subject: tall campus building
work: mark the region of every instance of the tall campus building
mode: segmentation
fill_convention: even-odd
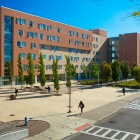
[[[6,63],[11,60],[12,66],[13,84],[19,84],[18,79],[18,69],[17,64],[18,56],[20,55],[22,59],[23,68],[25,77],[27,76],[27,68],[28,62],[27,58],[29,53],[31,53],[33,59],[35,72],[35,83],[37,83],[39,79],[38,77],[37,64],[38,66],[39,56],[40,52],[42,52],[44,60],[46,73],[46,80],[48,81],[52,79],[52,69],[51,65],[54,58],[58,59],[58,71],[60,76],[60,80],[65,80],[65,69],[64,65],[66,62],[65,55],[70,56],[71,63],[73,63],[76,68],[77,74],[77,79],[83,78],[81,69],[83,65],[88,66],[91,61],[93,61],[99,65],[104,61],[111,62],[117,59],[120,61],[129,61],[132,67],[134,62],[140,65],[140,43],[140,35],[137,33],[126,34],[111,38],[107,38],[107,32],[101,29],[89,30],[85,30],[65,24],[47,19],[43,18],[4,7],[0,7],[0,86],[7,85],[9,84],[9,80],[7,76],[7,70]]]

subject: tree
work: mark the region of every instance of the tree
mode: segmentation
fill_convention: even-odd
[[[22,90],[22,86],[24,81],[24,77],[23,72],[24,72],[21,59],[21,56],[19,54],[18,61],[18,65],[17,63],[18,69],[18,77],[19,81],[21,84],[21,88]]]
[[[117,82],[119,78],[119,76],[121,72],[120,65],[121,65],[119,61],[117,60],[115,60],[115,61],[111,63],[112,75],[112,79]]]
[[[84,75],[87,80],[87,67],[84,65],[86,64],[84,64],[81,69],[83,70],[82,74]]]
[[[108,82],[112,72],[111,66],[106,62],[104,61],[101,65],[101,77],[103,81],[104,82]]]
[[[130,70],[129,65],[129,63],[125,61],[126,62],[122,62],[121,65],[121,70],[123,78],[124,79],[126,79],[127,81],[129,74]]]
[[[77,74],[76,71],[76,69],[74,65],[72,64],[71,63],[72,75],[74,78],[75,79]]]
[[[131,76],[134,77],[134,67],[138,66],[136,65],[138,64],[134,63],[131,69]]]
[[[57,95],[60,88],[59,80],[58,67],[58,60],[56,59],[53,60],[52,68],[53,72],[53,76],[54,88],[56,89],[57,93]]]
[[[69,109],[68,113],[71,113],[71,85],[72,71],[72,64],[70,62],[70,57],[65,55],[66,60],[66,64],[63,66],[65,66],[66,78],[66,86],[68,87],[69,99]]]
[[[136,82],[140,83],[140,67],[136,66],[134,68],[134,77],[136,81]]]
[[[39,62],[38,69],[39,73],[40,83],[41,87],[44,87],[46,83],[45,71],[44,64],[43,57],[42,53],[40,53]]]
[[[8,61],[7,63],[7,67],[8,77],[11,84],[11,89],[12,87],[12,66],[11,61]]]
[[[91,78],[93,78],[97,77],[98,73],[98,68],[97,64],[96,64],[92,61],[90,64],[89,68],[90,70],[90,74]]]
[[[34,80],[34,66],[32,57],[30,53],[29,52],[28,59],[28,66],[27,70],[28,76],[28,84],[31,86],[33,86],[35,78]]]

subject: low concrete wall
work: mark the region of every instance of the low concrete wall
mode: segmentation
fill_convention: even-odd
[[[0,135],[0,140],[20,140],[26,137],[28,137],[28,129],[22,129],[24,130],[19,130],[7,133]]]

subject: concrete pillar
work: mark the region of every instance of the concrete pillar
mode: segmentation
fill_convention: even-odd
[[[37,75],[35,75],[35,84],[37,84]]]
[[[0,77],[0,88],[3,84],[2,83],[2,77]]]
[[[15,77],[12,77],[12,86],[15,86]]]

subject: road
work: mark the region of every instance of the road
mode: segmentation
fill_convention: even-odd
[[[132,101],[128,104],[120,111],[97,123],[93,125],[92,125],[76,134],[71,136],[67,138],[64,139],[67,140],[109,140],[107,139],[114,140],[140,140],[140,102],[140,98]]]

